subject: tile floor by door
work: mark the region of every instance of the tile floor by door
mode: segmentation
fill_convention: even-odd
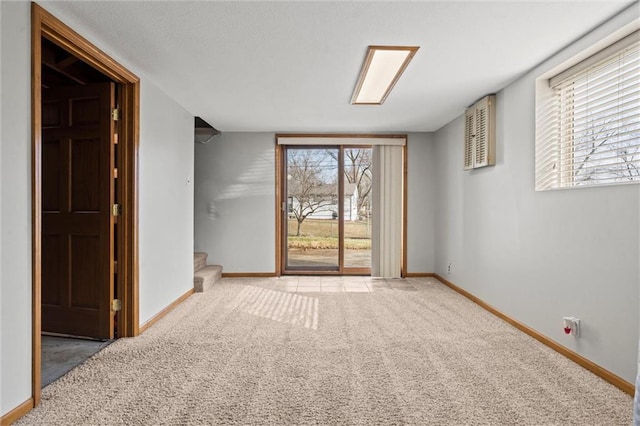
[[[43,335],[41,339],[42,355],[41,353],[42,379],[42,388],[61,377],[72,369],[79,365],[111,343],[113,341],[96,341],[72,338]]]

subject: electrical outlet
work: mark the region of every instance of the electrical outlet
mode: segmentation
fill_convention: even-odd
[[[563,325],[564,333],[568,335],[572,335],[576,338],[580,336],[580,319],[572,316],[570,317],[563,317]]]
[[[449,262],[447,270],[447,273],[450,274],[452,273],[452,264],[453,263]]]

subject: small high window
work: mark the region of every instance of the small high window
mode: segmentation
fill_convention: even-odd
[[[640,30],[630,35],[549,79],[546,86],[538,86],[538,99],[536,145],[536,190],[541,190],[592,185],[608,185],[640,181]]]

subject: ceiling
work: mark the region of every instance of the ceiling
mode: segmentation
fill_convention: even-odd
[[[492,2],[470,1],[357,2],[265,1],[260,2],[178,1],[94,1],[40,1],[45,8],[159,87],[191,113],[201,117],[222,131],[345,132],[435,131],[462,113],[465,108],[483,95],[497,91],[559,50],[633,3],[629,0],[549,1],[526,2],[517,0]],[[351,105],[350,100],[368,45],[419,45],[420,49],[383,105]]]

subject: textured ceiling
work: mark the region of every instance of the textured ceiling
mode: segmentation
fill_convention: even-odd
[[[402,131],[434,131],[462,113],[465,107],[487,93],[495,92],[563,47],[630,5],[634,1],[549,1],[527,2],[513,0],[493,2],[466,1],[378,2],[254,2],[60,1],[39,2],[66,23],[153,82],[194,115],[200,116],[222,131],[369,132]],[[354,106],[349,103],[367,46],[372,44],[391,45],[419,45],[420,49],[383,106]]]

